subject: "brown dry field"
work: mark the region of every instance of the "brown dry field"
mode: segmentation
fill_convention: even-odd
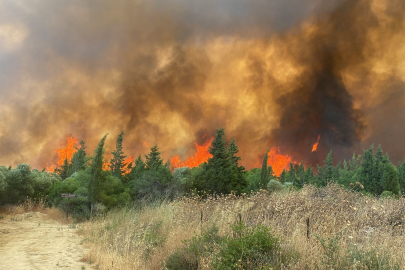
[[[90,269],[89,264],[81,260],[86,253],[86,249],[81,243],[81,236],[77,234],[77,226],[68,223],[58,209],[44,209],[40,212],[34,211],[27,211],[17,207],[10,212],[4,211],[1,213],[2,219],[0,219],[0,270],[28,270],[33,269],[37,270],[62,269]]]

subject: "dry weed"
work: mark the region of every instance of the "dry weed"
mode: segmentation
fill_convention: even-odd
[[[270,194],[264,190],[255,194],[239,196],[232,195],[206,198],[197,197],[185,198],[141,210],[125,209],[110,212],[104,218],[85,223],[84,234],[91,250],[89,257],[99,265],[100,269],[111,269],[112,265],[116,269],[161,269],[168,256],[183,245],[182,241],[198,234],[205,228],[215,223],[219,228],[221,233],[229,233],[229,225],[240,220],[251,226],[261,224],[271,227],[282,240],[284,247],[298,251],[301,258],[287,269],[324,269],[329,266],[324,263],[325,253],[319,239],[339,239],[336,265],[342,265],[346,262],[339,261],[349,248],[354,247],[365,251],[382,250],[389,255],[389,265],[399,265],[401,269],[405,269],[404,251],[405,245],[404,229],[405,219],[404,198],[396,199],[377,199],[343,189],[336,185],[332,184],[324,188],[318,189],[309,185],[296,192],[283,192]],[[208,265],[207,261],[201,264]]]

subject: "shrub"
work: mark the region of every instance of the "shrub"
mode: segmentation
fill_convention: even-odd
[[[267,269],[281,266],[280,246],[279,239],[273,235],[268,227],[260,225],[255,227],[249,227],[242,222],[232,226],[232,236],[224,238],[225,239],[214,259],[213,264],[213,269]]]
[[[392,191],[383,191],[381,195],[381,197],[390,198],[388,197],[393,197],[394,195]]]
[[[194,237],[192,239],[184,241],[184,247],[170,255],[165,265],[167,269],[172,270],[195,270],[199,269],[199,262],[202,257],[207,257],[214,252],[216,247],[222,242],[222,237],[218,235],[218,228],[214,225],[207,228],[200,236]]]
[[[270,192],[274,192],[279,191],[283,189],[283,184],[276,180],[272,179],[273,180],[270,180],[267,186],[267,187]]]

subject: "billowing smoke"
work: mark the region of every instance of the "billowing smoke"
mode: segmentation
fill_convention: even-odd
[[[113,147],[113,142],[121,130],[125,131],[124,146],[127,154],[135,155],[147,153],[143,140],[150,146],[158,143],[166,159],[178,153],[184,158],[193,151],[195,142],[201,143],[215,134],[215,129],[225,127],[228,138],[235,138],[244,164],[249,168],[260,164],[259,159],[269,147],[278,146],[282,152],[309,163],[319,162],[331,148],[339,158],[346,158],[372,144],[381,144],[394,160],[402,158],[405,148],[401,138],[404,130],[400,123],[404,120],[405,44],[404,4],[400,1],[361,1],[282,0],[136,1],[27,1],[7,0],[0,2],[0,117],[0,164],[13,165],[24,162],[40,168],[55,161],[55,149],[60,148],[68,134],[85,139],[91,150],[106,132],[111,133],[106,147]],[[320,134],[319,151],[311,154],[311,149]]]

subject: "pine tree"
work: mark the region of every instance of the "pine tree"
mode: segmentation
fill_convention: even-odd
[[[268,149],[263,159],[262,167],[261,171],[261,175],[260,188],[265,189],[267,188],[268,178],[267,166],[268,158],[268,154],[269,150]]]
[[[306,183],[307,185],[306,173],[305,175],[305,170],[302,160],[299,166],[297,174],[298,174],[298,178],[296,180],[296,186],[300,188],[302,188]]]
[[[333,167],[332,162],[333,164],[332,157],[332,149],[328,154],[326,159],[324,167],[322,167],[318,165],[318,184],[321,186],[326,186],[329,182],[333,180]]]
[[[399,195],[400,191],[399,173],[398,170],[389,160],[388,153],[382,160],[382,165],[384,168],[382,176],[383,180],[384,189],[391,192],[396,195]]]
[[[232,191],[239,193],[243,191],[242,187],[246,185],[246,181],[241,179],[240,174],[236,173],[242,169],[234,162],[239,160],[239,158],[231,157],[229,153],[235,153],[235,149],[231,150],[227,149],[225,145],[226,143],[224,137],[225,136],[224,129],[219,129],[209,149],[209,153],[213,156],[208,161],[202,165],[202,172],[196,177],[195,186],[198,190],[203,190],[209,193],[224,194],[228,194]],[[235,145],[231,147],[237,146]]]
[[[116,150],[112,151],[113,157],[110,162],[110,169],[112,173],[112,175],[122,180],[124,165],[125,167],[124,161],[126,157],[123,152],[123,148],[122,144],[123,140],[124,132],[122,131],[117,138],[116,143]]]
[[[72,170],[72,164],[67,160],[69,159],[65,158],[64,163],[58,171],[61,178],[63,180],[69,177],[73,173]]]
[[[96,201],[96,195],[98,191],[99,184],[102,177],[103,169],[104,144],[108,133],[101,139],[101,140],[98,145],[94,152],[94,156],[93,156],[90,168],[90,174],[91,176],[88,187],[88,199],[90,203],[91,209],[91,215],[92,215],[94,207],[94,205]]]
[[[280,175],[279,178],[280,183],[284,183],[283,184],[287,181],[286,177],[286,173],[285,168]]]
[[[241,158],[235,155],[239,152],[239,150],[235,142],[235,140],[232,140],[228,148],[229,159],[230,165],[230,171],[231,169],[230,175],[232,178],[232,185],[231,190],[236,191],[234,192],[240,193],[246,188],[247,184],[245,177],[245,167],[243,166],[239,166],[239,162]]]
[[[144,173],[146,169],[145,166],[146,166],[140,154],[137,159],[135,161],[135,165],[132,169],[130,175],[130,180],[133,181],[139,179],[143,173]]]
[[[74,173],[83,170],[85,170],[87,166],[87,161],[85,149],[86,149],[85,141],[83,140],[80,141],[80,146],[74,154],[72,158],[72,172]]]
[[[295,167],[294,169],[294,164],[292,163],[290,163],[289,168],[288,177],[289,175],[288,180],[288,182],[292,183],[293,185],[297,185],[296,174]]]
[[[149,155],[147,155],[145,156],[146,160],[146,170],[155,170],[160,167],[163,166],[163,161],[160,157],[159,147],[156,145],[152,147],[150,152]]]

